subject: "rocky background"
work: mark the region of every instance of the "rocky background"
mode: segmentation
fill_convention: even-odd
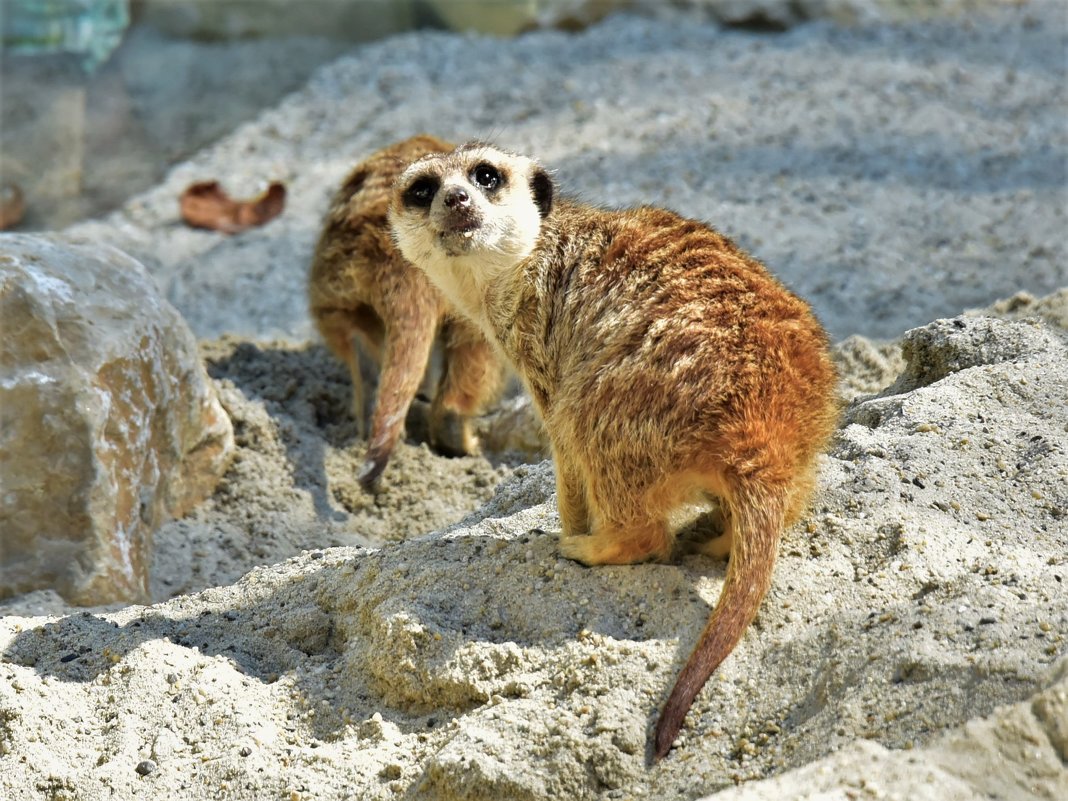
[[[1068,262],[1065,258],[1065,15],[1060,4],[1034,2],[920,22],[812,23],[772,36],[665,18],[612,17],[582,33],[539,32],[511,40],[415,33],[365,47],[320,71],[308,86],[186,163],[114,214],[55,235],[0,238],[3,584],[0,625],[0,796],[19,799],[167,797],[415,799],[804,798],[1058,799],[1068,795],[1068,452]],[[374,148],[421,129],[457,139],[480,135],[540,155],[570,192],[611,205],[653,201],[711,221],[750,248],[814,305],[836,339],[845,411],[809,516],[786,535],[774,585],[755,624],[697,701],[673,755],[650,769],[645,745],[657,710],[717,597],[724,566],[699,556],[666,565],[587,569],[556,556],[552,465],[540,461],[538,432],[518,398],[484,421],[488,457],[444,460],[419,443],[420,407],[376,497],[362,494],[353,478],[361,449],[349,418],[346,372],[310,337],[302,284],[319,217],[344,170]],[[230,238],[181,226],[176,197],[192,179],[219,178],[238,196],[278,178],[291,188],[287,212],[265,227]],[[80,595],[87,566],[137,564],[140,578]],[[61,513],[82,521],[86,537],[54,541]],[[25,592],[30,569],[53,588]]]

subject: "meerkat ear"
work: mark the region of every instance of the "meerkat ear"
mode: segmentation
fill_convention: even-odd
[[[369,176],[369,170],[361,166],[348,176],[341,193],[345,195],[350,196],[362,188]]]
[[[543,168],[535,166],[530,181],[531,189],[535,203],[538,207],[540,216],[544,218],[548,215],[552,207],[555,189],[552,180]]]

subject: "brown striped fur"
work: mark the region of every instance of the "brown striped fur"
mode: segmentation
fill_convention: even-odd
[[[497,344],[524,380],[541,413],[552,444],[562,525],[561,552],[586,564],[622,564],[669,557],[673,547],[672,512],[708,493],[723,501],[725,531],[704,550],[731,559],[720,598],[657,723],[654,758],[667,754],[697,693],[744,634],[769,587],[782,529],[799,518],[813,489],[816,459],[836,424],[835,379],[826,336],[807,304],[785,289],[764,266],[710,227],[658,208],[607,211],[570,202],[551,203],[552,184],[537,162],[484,145],[466,145],[450,154],[426,157],[408,169],[395,186],[390,218],[400,250]],[[429,207],[412,206],[407,190],[428,176],[437,193]],[[503,179],[491,191],[477,184],[475,169],[492,166]],[[442,202],[460,191],[471,200],[463,214]]]
[[[387,214],[392,183],[411,162],[429,153],[447,152],[453,145],[424,134],[394,144],[375,153],[352,170],[332,199],[310,268],[308,287],[310,312],[328,347],[349,367],[353,386],[352,410],[362,435],[365,431],[363,385],[355,339],[359,339],[365,352],[381,364],[377,396],[372,416],[366,460],[360,472],[360,483],[369,488],[378,481],[403,430],[407,411],[422,382],[436,337],[441,339],[444,359],[442,376],[432,404],[430,422],[431,443],[438,451],[452,455],[469,454],[478,450],[470,418],[496,397],[502,386],[502,363],[476,328],[454,313],[421,271],[412,268],[396,248],[389,234]]]

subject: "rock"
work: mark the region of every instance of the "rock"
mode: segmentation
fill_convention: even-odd
[[[881,392],[896,383],[895,389],[886,394],[917,388],[971,365],[993,363],[1020,357],[1031,351],[1040,351],[1056,346],[1049,333],[1068,339],[1068,287],[1038,298],[1027,292],[1020,292],[980,309],[966,310],[960,320],[935,323],[906,333],[901,341],[875,341],[859,335],[851,335],[831,348],[841,378],[839,393],[846,402]],[[1024,325],[1008,326],[997,320],[1018,322]],[[1034,325],[1038,321],[1045,323],[1049,329]],[[973,318],[998,318],[981,320]]]
[[[970,310],[964,313],[968,316],[993,316],[1011,319],[1039,318],[1063,334],[1068,334],[1068,286],[1039,298],[1027,292],[1019,292],[1006,299],[1000,300],[983,309]]]
[[[0,562],[0,597],[50,587],[73,603],[92,604],[147,599],[148,559],[153,530],[167,520],[182,515],[211,492],[228,463],[233,446],[232,428],[208,381],[193,336],[177,312],[161,298],[141,264],[116,249],[56,235],[6,235],[0,242],[0,315],[4,330],[0,346],[0,524],[5,537]]]
[[[874,394],[888,387],[902,371],[905,365],[899,342],[876,342],[859,335],[853,335],[832,346],[832,353],[840,378],[839,395],[846,400],[852,400],[860,396]]]
[[[951,374],[971,367],[1016,361],[1054,349],[1064,350],[1064,345],[1056,333],[1034,320],[1010,321],[988,318],[971,318],[962,316],[948,320],[938,320],[928,325],[906,332],[901,347],[906,367],[886,394],[896,394],[929,385]]]
[[[785,29],[815,19],[830,19],[840,23],[849,24],[913,17],[931,17],[959,11],[967,4],[973,8],[981,4],[983,0],[927,0],[921,5],[912,0],[668,0],[541,0],[537,2],[488,0],[461,2],[453,0],[422,0],[421,6],[439,24],[456,31],[474,31],[507,37],[537,27],[555,27],[574,31],[595,23],[614,11],[636,11],[649,14],[677,14],[681,8],[699,19],[711,19],[727,25],[777,29]]]
[[[803,801],[832,798],[908,798],[917,801],[977,801],[990,798],[1013,799],[1056,799],[1068,797],[1068,771],[1065,767],[1064,733],[1068,716],[1068,659],[1051,670],[1050,686],[1023,702],[998,708],[989,716],[971,721],[943,735],[927,747],[911,751],[892,751],[868,740],[861,740],[838,753],[781,776],[732,789],[707,797],[706,801],[775,801],[786,798]]]
[[[505,400],[490,412],[479,419],[477,425],[478,434],[483,450],[494,453],[516,453],[528,459],[539,460],[546,458],[550,455],[550,447],[547,435],[529,397],[523,394]]]

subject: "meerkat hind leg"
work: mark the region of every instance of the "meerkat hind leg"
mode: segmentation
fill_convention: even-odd
[[[360,310],[332,309],[314,311],[316,324],[328,348],[348,367],[352,389],[350,408],[355,421],[359,437],[363,438],[367,431],[365,390],[361,366],[361,354],[357,344],[357,339],[368,351],[368,356],[377,362],[381,336],[381,322],[367,319],[369,314],[373,316],[373,312],[360,313]]]
[[[728,532],[700,544],[696,546],[695,550],[699,552],[717,559],[726,560],[730,554],[733,541],[732,533]]]
[[[584,497],[590,504],[591,532],[589,536],[568,536],[567,528],[561,538],[560,549],[565,556],[588,565],[607,564],[631,564],[649,561],[663,561],[671,555],[675,538],[669,522],[672,512],[693,492],[684,476],[656,482],[644,482],[641,476],[636,476],[627,496],[619,496],[613,491],[619,488],[616,483],[602,481],[589,486]]]
[[[708,520],[716,530],[722,533],[693,545],[693,551],[707,555],[720,560],[725,560],[729,557],[733,543],[732,528],[730,524],[730,512],[726,504],[720,503],[715,510],[709,513]]]
[[[431,443],[439,452],[452,456],[471,455],[478,452],[478,442],[471,419],[495,398],[501,390],[503,373],[490,345],[476,332],[464,330],[451,322],[444,333],[442,375],[431,407],[430,420]]]

